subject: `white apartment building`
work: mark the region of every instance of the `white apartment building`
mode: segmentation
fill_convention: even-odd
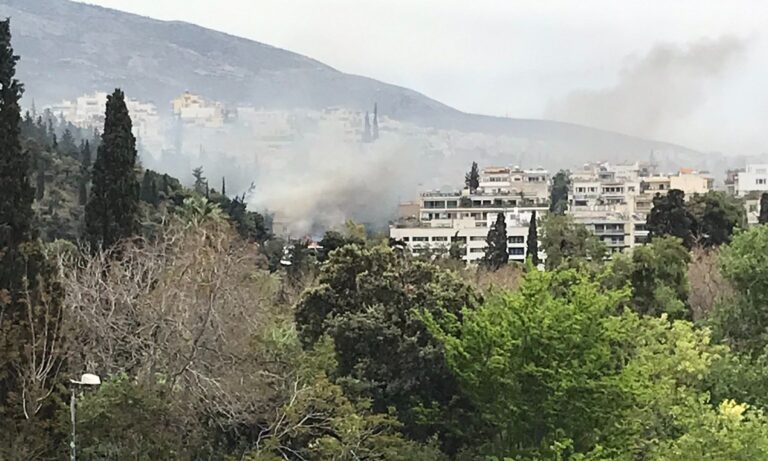
[[[550,174],[542,168],[526,170],[515,167],[492,167],[481,170],[478,190],[472,193],[468,189],[447,192],[433,191],[422,193],[418,205],[417,221],[403,221],[390,227],[390,237],[403,240],[415,254],[426,248],[447,250],[453,242],[464,244],[465,252],[463,259],[468,262],[477,262],[485,255],[487,233],[499,213],[504,213],[506,218],[510,260],[523,262],[526,257],[526,243],[532,212],[536,211],[540,217],[548,212]]]
[[[704,194],[714,189],[714,178],[707,174],[694,171],[687,169],[681,169],[678,174],[670,176],[670,188],[682,190],[687,196],[695,194]]]
[[[742,197],[747,195],[751,192],[768,192],[768,164],[750,164],[746,166],[745,171],[738,172],[735,186],[736,190],[736,195]]]
[[[223,105],[218,102],[210,102],[206,100],[201,96],[187,92],[170,102],[173,115],[185,123],[207,128],[219,128],[223,126],[225,121],[225,111]]]
[[[101,130],[104,125],[108,92],[96,92],[95,93],[81,96],[72,101],[66,100],[47,108],[56,116],[63,116],[65,120],[80,128],[88,128],[95,127]],[[141,147],[158,154],[162,151],[164,140],[160,118],[154,104],[128,98],[126,103],[133,125],[133,133]]]
[[[435,221],[427,223],[423,223],[419,226],[402,227],[395,225],[390,228],[390,237],[404,241],[415,255],[427,249],[443,251],[447,252],[453,242],[463,246],[463,259],[469,263],[476,263],[484,257],[487,245],[486,241],[489,228],[495,221],[498,213],[488,213],[486,220],[480,226],[474,218],[457,219],[448,221]],[[510,261],[524,262],[526,258],[528,229],[531,217],[531,211],[517,209],[504,212],[507,226],[508,249]]]
[[[572,173],[569,191],[569,205],[568,214],[573,216],[575,222],[585,225],[612,252],[621,252],[645,241],[648,233],[645,229],[646,215],[650,212],[652,195],[642,194],[642,187],[652,187],[656,190],[667,190],[669,179],[665,178],[666,183],[652,180],[650,186],[643,183],[649,178],[641,176],[642,166],[638,163],[627,165],[612,165],[605,163],[585,165],[582,170]]]
[[[524,202],[533,205],[548,203],[550,186],[550,175],[548,171],[542,168],[524,170],[516,167],[491,167],[483,169],[480,173],[480,180],[477,195],[494,196],[498,198],[514,196],[516,201]]]

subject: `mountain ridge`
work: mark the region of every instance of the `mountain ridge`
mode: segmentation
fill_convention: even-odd
[[[539,119],[517,119],[465,113],[411,89],[344,72],[312,58],[253,40],[179,21],[164,21],[99,6],[65,0],[0,0],[0,15],[11,17],[15,50],[22,56],[18,73],[36,102],[49,103],[93,91],[120,87],[140,99],[152,101],[163,111],[171,99],[187,89],[222,102],[249,104],[272,109],[321,108],[337,106],[366,111],[377,101],[381,113],[393,119],[429,127],[523,138],[542,145],[546,157],[556,159],[566,155],[577,161],[597,160],[626,161],[648,156],[651,151],[667,152],[674,157],[682,157],[681,164],[701,160],[699,152],[679,145],[563,122]]]

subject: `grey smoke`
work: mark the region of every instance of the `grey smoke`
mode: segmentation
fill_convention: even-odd
[[[619,76],[616,84],[609,88],[595,90],[583,89],[574,91],[563,99],[550,104],[546,115],[555,119],[633,135],[659,139],[664,138],[681,143],[678,131],[690,116],[706,102],[708,86],[724,76],[730,68],[746,50],[747,44],[745,40],[732,36],[723,36],[716,39],[704,39],[682,46],[666,43],[657,45],[641,58],[629,59]]]
[[[283,162],[275,163],[259,172],[255,181],[257,187],[249,202],[251,209],[266,209],[275,213],[275,219],[285,223],[291,236],[316,235],[327,229],[338,227],[348,219],[367,224],[370,229],[384,225],[395,216],[398,202],[402,199],[411,198],[422,175],[427,171],[424,159],[416,142],[395,136],[388,137],[371,144],[342,143],[329,134],[316,137],[311,142],[294,146]]]

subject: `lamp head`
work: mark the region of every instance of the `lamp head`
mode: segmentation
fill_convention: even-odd
[[[79,385],[92,386],[97,386],[101,384],[101,381],[98,375],[87,373],[82,375],[80,380],[70,380],[71,383]]]

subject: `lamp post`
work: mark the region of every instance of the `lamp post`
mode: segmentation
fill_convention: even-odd
[[[70,380],[72,393],[71,394],[70,408],[72,428],[72,437],[70,445],[71,451],[71,461],[76,461],[76,390],[81,386],[97,386],[101,384],[100,378],[96,375],[88,373],[82,375],[80,380]]]

